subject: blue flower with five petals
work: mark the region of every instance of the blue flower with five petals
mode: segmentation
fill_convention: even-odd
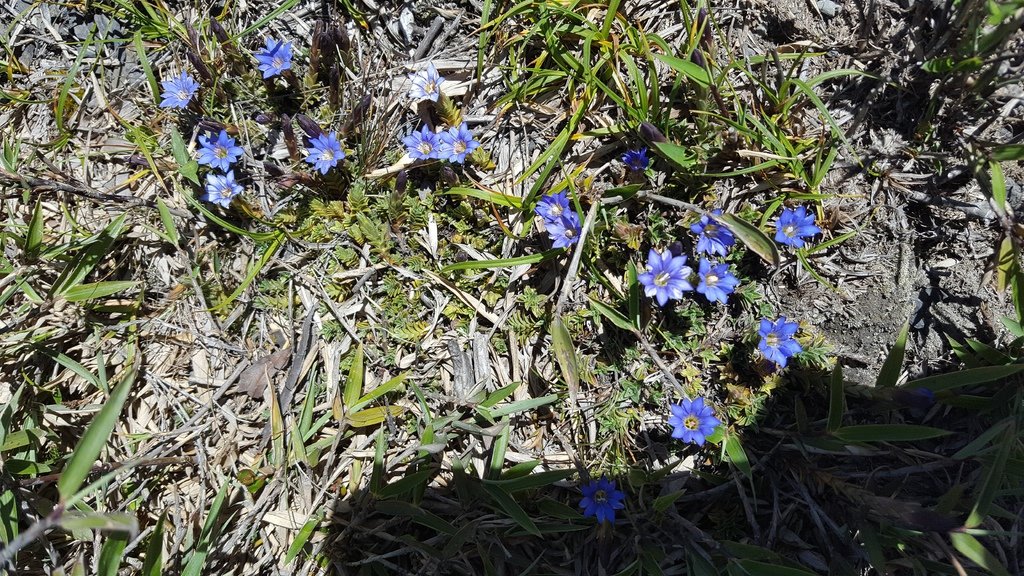
[[[584,516],[594,516],[599,523],[609,522],[614,523],[616,510],[624,508],[625,493],[616,488],[615,482],[603,476],[599,480],[593,481],[581,487],[583,495],[579,505],[583,510]]]
[[[699,282],[696,291],[706,296],[710,302],[718,302],[725,304],[729,294],[733,293],[735,289],[739,284],[739,280],[734,275],[730,273],[728,263],[715,264],[706,259],[701,259],[698,269]]]
[[[237,146],[235,140],[229,136],[225,130],[221,130],[216,140],[211,140],[204,135],[199,138],[200,145],[198,163],[227,171],[234,162],[243,155],[244,151],[241,147]]]
[[[728,249],[735,244],[735,237],[730,230],[707,215],[703,215],[699,221],[690,226],[691,232],[698,235],[698,239],[696,247],[697,252],[703,252],[709,254],[718,254],[726,257]],[[711,213],[715,215],[722,215],[722,209],[714,209]]]
[[[681,299],[684,291],[692,291],[693,287],[688,280],[692,273],[692,269],[686,265],[686,256],[675,256],[668,250],[661,252],[651,249],[648,256],[647,271],[637,277],[644,289],[646,296],[655,298],[659,305],[664,306],[671,299]]]
[[[281,74],[282,72],[291,68],[291,61],[293,54],[293,46],[291,42],[277,41],[267,38],[265,41],[265,49],[254,54],[254,56],[258,62],[258,67],[263,73],[263,78],[266,79]]]
[[[784,315],[774,322],[761,318],[758,333],[761,338],[757,348],[765,358],[777,364],[779,368],[785,368],[789,359],[803,350],[794,337],[799,328],[798,323],[788,321]]]
[[[243,191],[243,187],[236,182],[233,171],[229,171],[223,175],[213,173],[207,174],[207,180],[205,188],[205,194],[200,196],[200,200],[210,202],[228,208],[232,200]]]
[[[432,130],[428,126],[424,125],[420,131],[412,133],[401,140],[407,146],[407,151],[411,158],[421,160],[429,159],[438,157],[438,149],[440,142],[439,136]]]
[[[702,397],[692,400],[684,399],[678,404],[670,405],[671,414],[668,421],[673,428],[672,437],[687,442],[692,442],[700,446],[704,444],[707,436],[711,435],[717,426],[723,423],[715,417],[712,408],[704,403]]]
[[[162,100],[159,106],[162,108],[185,108],[198,90],[200,86],[194,79],[183,71],[178,77],[167,80],[161,82],[161,86],[165,91],[161,94]]]
[[[341,160],[345,158],[345,154],[337,137],[337,133],[333,131],[328,134],[322,134],[310,140],[310,146],[307,150],[308,154],[305,159],[306,162],[314,165],[314,168],[324,175],[332,168],[336,166]]]
[[[456,163],[463,163],[467,155],[471,153],[479,146],[479,142],[475,140],[467,125],[464,121],[459,127],[452,127],[448,130],[440,134],[441,143],[438,149],[438,158],[446,159],[451,162]]]
[[[775,238],[777,242],[797,248],[803,248],[805,244],[805,238],[821,233],[821,229],[814,224],[815,218],[814,213],[808,213],[804,206],[800,206],[795,209],[784,208],[777,221]]]

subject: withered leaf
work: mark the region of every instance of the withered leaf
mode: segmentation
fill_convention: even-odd
[[[270,382],[271,378],[279,371],[286,367],[291,356],[291,347],[285,347],[271,354],[264,356],[257,360],[240,374],[238,384],[238,391],[246,393],[255,398],[262,398],[266,387]]]

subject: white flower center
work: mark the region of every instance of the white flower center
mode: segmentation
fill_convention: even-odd
[[[272,59],[272,67],[280,69],[284,67],[284,62],[282,58],[278,56]]]
[[[654,283],[656,286],[663,287],[667,285],[670,279],[670,275],[666,272],[661,272],[654,277]]]
[[[460,154],[466,151],[467,147],[466,142],[458,140],[453,144],[453,149],[455,153]]]
[[[575,235],[575,231],[571,228],[566,228],[564,234],[565,238],[573,238]]]
[[[605,490],[597,490],[594,494],[593,500],[597,503],[603,503],[607,502],[607,494]]]
[[[710,223],[705,225],[703,231],[704,235],[709,236],[715,234],[717,227],[714,223]]]
[[[549,210],[550,215],[553,217],[559,217],[563,213],[563,209],[561,205],[557,204],[553,204]]]
[[[783,232],[786,236],[791,237],[795,236],[796,230],[796,225],[790,224],[783,227]]]
[[[434,94],[437,90],[437,84],[433,81],[425,81],[423,89],[424,93],[429,94]]]
[[[218,158],[222,159],[228,157],[228,150],[223,146],[217,145],[214,150],[214,155]]]
[[[233,191],[230,185],[225,185],[220,191],[220,197],[223,199],[227,199],[233,197]]]
[[[779,341],[778,335],[773,332],[768,334],[765,338],[766,345],[773,348],[778,347]]]
[[[428,142],[423,141],[419,144],[417,148],[420,153],[424,154],[429,154],[432,150],[432,145]]]
[[[321,153],[321,160],[324,161],[331,161],[334,159],[334,155],[333,151],[329,150],[323,150]]]
[[[689,430],[697,430],[699,427],[699,419],[694,415],[688,415],[683,422],[683,426]]]
[[[705,277],[705,284],[710,287],[716,285],[719,280],[719,276],[712,274],[707,274]]]
[[[191,96],[189,92],[183,89],[177,92],[178,99],[184,101],[185,101],[189,100]]]

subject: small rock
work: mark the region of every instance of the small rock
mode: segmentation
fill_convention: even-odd
[[[830,0],[818,0],[817,7],[823,16],[827,18],[833,18],[842,10],[840,5]]]

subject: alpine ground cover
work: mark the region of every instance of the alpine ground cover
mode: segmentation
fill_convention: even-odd
[[[2,334],[0,559],[21,573],[360,573],[1011,574],[1020,569],[1023,290],[1019,172],[1020,2],[968,4],[893,17],[942,40],[915,49],[929,58],[908,78],[893,72],[889,58],[862,52],[866,65],[838,64],[857,44],[828,43],[788,20],[707,4],[483,3],[440,7],[298,2],[201,12],[189,7],[117,0],[87,8],[24,2],[9,8],[0,109],[3,123]],[[983,320],[951,327],[928,301],[942,286],[929,283],[914,313],[872,334],[877,360],[814,320],[833,294],[853,314],[869,280],[858,266],[884,250],[889,213],[912,217],[927,249],[963,241],[976,253]],[[953,173],[942,196],[914,188],[912,170]],[[880,149],[876,134],[901,122],[909,144],[897,151]],[[912,356],[929,345],[929,329],[944,338],[942,355],[921,366]],[[924,231],[933,206],[977,219],[971,228],[952,218]],[[914,99],[917,117],[893,122],[897,98]],[[770,50],[741,49],[743,21]],[[877,363],[870,378],[843,376]]]

